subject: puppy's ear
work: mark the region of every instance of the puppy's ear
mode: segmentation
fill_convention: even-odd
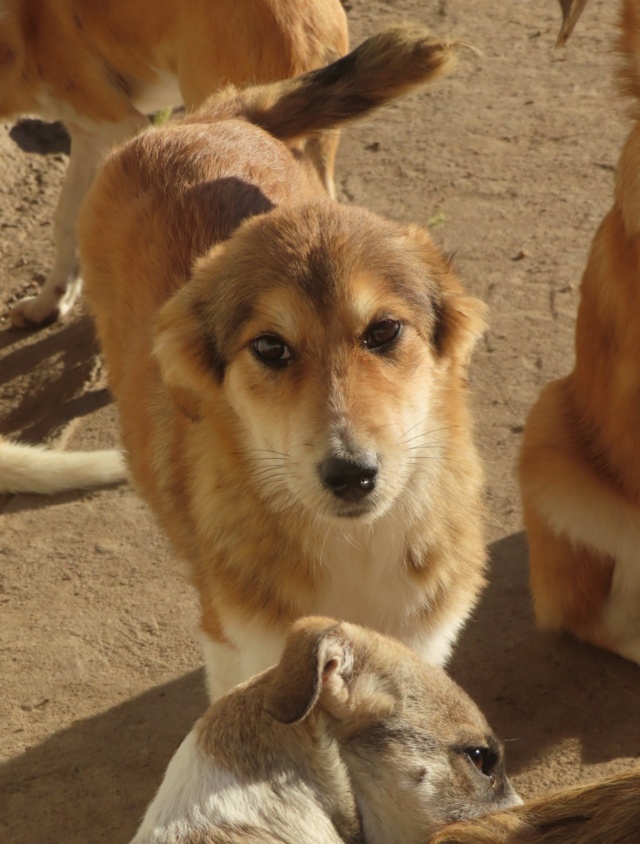
[[[464,372],[468,368],[475,345],[487,326],[484,318],[488,307],[480,299],[456,293],[445,296],[437,308],[437,316],[438,322],[436,327],[435,338],[436,347],[441,354],[455,362]]]
[[[288,639],[281,659],[273,672],[267,694],[266,707],[270,714],[282,723],[294,723],[305,719],[318,703],[331,712],[339,709],[349,698],[349,686],[353,671],[353,656],[352,647],[344,626],[331,619],[323,618],[312,618],[296,622]]]
[[[177,293],[160,309],[155,326],[153,352],[159,364],[163,381],[172,399],[180,411],[193,420],[200,418],[202,401],[224,378],[224,363],[217,351],[214,337],[207,330],[201,318],[197,298],[192,294],[190,282]]]
[[[447,259],[433,241],[427,230],[415,225],[410,225],[405,230],[404,235],[411,248],[417,250],[426,265],[430,283],[433,287],[431,293],[435,315],[435,322],[432,340],[437,352],[443,357],[452,361],[464,370],[468,367],[475,344],[486,328],[485,317],[487,307],[481,300],[465,295],[463,288],[451,261]]]

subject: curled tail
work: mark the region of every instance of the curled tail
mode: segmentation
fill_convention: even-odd
[[[319,133],[360,117],[417,87],[450,71],[455,64],[457,47],[466,46],[461,42],[433,38],[426,30],[410,26],[396,26],[369,38],[353,51],[337,61],[321,69],[310,72],[294,79],[238,90],[231,88],[214,98],[212,114],[210,104],[205,110],[215,119],[233,116],[241,116],[264,129],[279,140],[287,141]],[[193,119],[201,120],[203,113]]]

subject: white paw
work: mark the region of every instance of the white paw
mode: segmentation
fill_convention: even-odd
[[[11,310],[10,317],[14,327],[26,329],[42,327],[50,324],[56,321],[61,315],[59,308],[48,300],[37,296],[23,299]]]

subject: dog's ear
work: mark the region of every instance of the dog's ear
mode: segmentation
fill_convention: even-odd
[[[436,327],[435,338],[436,347],[441,354],[455,362],[464,372],[468,368],[475,345],[486,328],[485,315],[488,307],[482,301],[474,297],[455,293],[451,295],[445,295],[437,309],[438,322]]]
[[[465,294],[451,260],[446,258],[425,229],[415,225],[410,225],[404,229],[404,235],[408,244],[413,250],[417,249],[428,269],[431,268],[429,281],[434,287],[431,294],[435,316],[432,341],[440,356],[453,362],[464,371],[468,367],[475,344],[486,328],[485,317],[487,306],[480,300]]]
[[[170,299],[160,310],[155,325],[153,353],[158,362],[163,381],[172,399],[180,411],[188,417],[195,420],[200,417],[202,400],[222,381],[224,374],[224,364],[217,353],[215,339],[203,324],[197,299],[193,294],[191,281]]]
[[[345,626],[331,619],[323,618],[311,618],[296,622],[287,641],[281,660],[273,670],[267,692],[266,705],[268,712],[280,722],[289,724],[304,720],[318,703],[329,712],[336,713],[349,698],[349,687],[353,671],[353,650]]]

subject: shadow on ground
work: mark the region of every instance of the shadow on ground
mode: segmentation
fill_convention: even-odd
[[[67,844],[127,842],[132,838],[147,806],[159,785],[170,757],[196,720],[207,707],[201,672],[197,671],[157,688],[94,717],[74,723],[0,768],[0,839],[7,844],[46,844],[63,841]]]
[[[468,626],[456,651],[449,671],[474,698],[500,736],[507,740],[507,758],[510,772],[517,773],[541,757],[562,739],[573,738],[579,742],[583,761],[587,763],[603,762],[618,757],[640,756],[640,722],[633,716],[640,698],[640,669],[635,665],[597,648],[578,642],[570,637],[539,633],[535,630],[528,589],[528,565],[525,533],[521,532],[504,538],[491,545],[490,583],[472,622]]]
[[[6,350],[1,359],[0,391],[9,398],[14,394],[19,397],[10,411],[5,414],[0,422],[0,434],[17,435],[24,442],[40,443],[56,433],[73,420],[95,411],[112,401],[107,389],[91,389],[100,379],[100,367],[97,341],[90,316],[84,315],[60,326],[30,335],[10,328],[0,333],[0,351]]]

